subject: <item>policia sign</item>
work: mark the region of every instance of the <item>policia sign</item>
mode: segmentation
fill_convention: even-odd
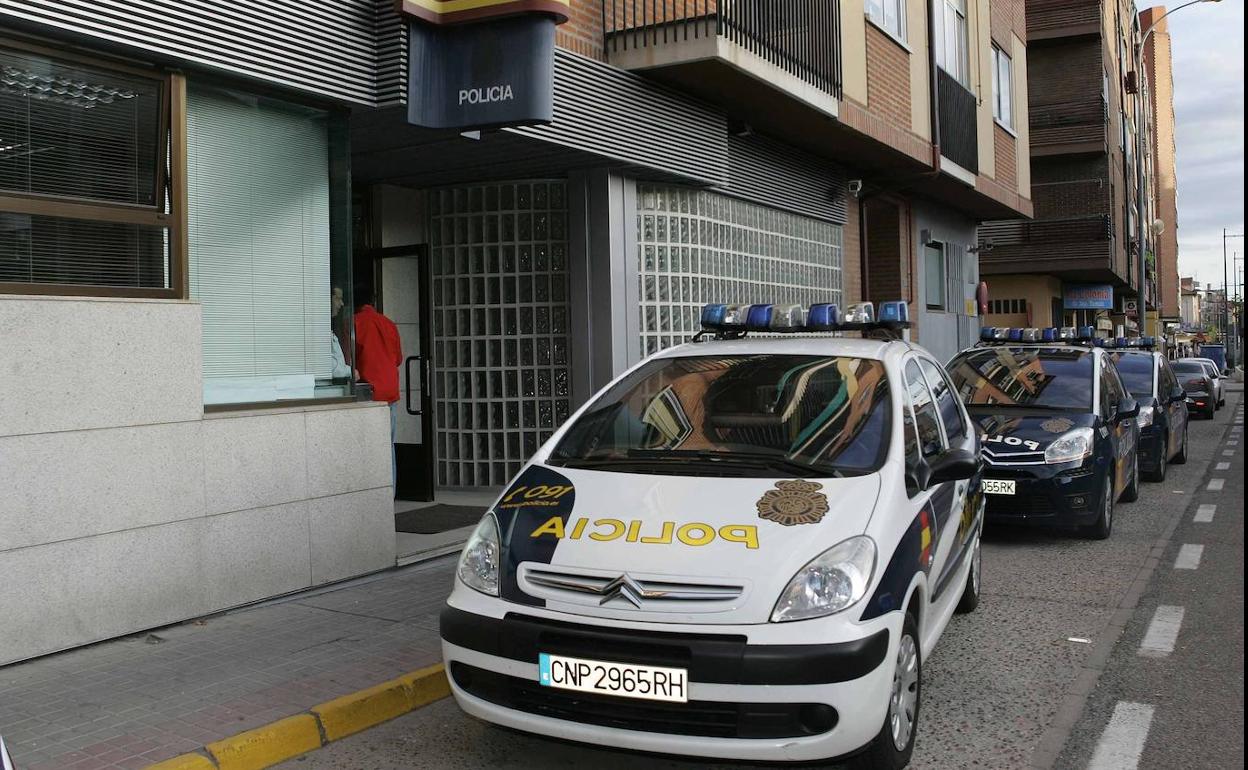
[[[553,65],[555,26],[566,21],[570,0],[399,0],[400,11],[413,20],[409,24],[408,122],[423,127],[463,130],[546,123],[553,119]]]

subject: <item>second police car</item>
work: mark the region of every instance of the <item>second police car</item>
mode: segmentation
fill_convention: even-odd
[[[469,714],[511,728],[603,746],[706,757],[782,761],[848,760],[858,767],[900,768],[910,760],[921,708],[922,666],[955,610],[973,610],[979,599],[982,504],[978,436],[943,369],[924,350],[901,340],[831,337],[829,331],[905,326],[905,304],[883,303],[878,324],[869,302],[839,314],[836,306],[707,306],[702,320],[712,337],[656,353],[616,379],[579,410],[536,454],[486,515],[461,554],[455,585],[441,616],[443,655],[455,700]],[[748,331],[822,333],[747,337]]]
[[[946,365],[966,406],[981,431],[986,468],[983,488],[987,501],[987,521],[1073,528],[1097,540],[1110,537],[1116,500],[1131,502],[1138,498],[1140,475],[1137,449],[1139,441],[1139,405],[1126,389],[1106,349],[1094,344],[1091,329],[1001,329],[983,328],[983,343],[960,353]]]
[[[1188,412],[1186,393],[1166,356],[1153,350],[1155,340],[1151,337],[1142,337],[1138,346],[1116,349],[1110,355],[1127,391],[1141,404],[1137,421],[1140,431],[1138,451],[1140,468],[1149,481],[1165,481],[1168,463],[1181,464],[1186,463],[1188,451]]]

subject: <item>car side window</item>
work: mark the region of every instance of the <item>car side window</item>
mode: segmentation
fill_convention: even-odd
[[[1111,366],[1106,358],[1101,358],[1099,406],[1102,418],[1108,418],[1113,411],[1113,407],[1117,402],[1113,394],[1113,384],[1110,375],[1109,370]]]
[[[905,370],[906,387],[910,405],[913,412],[921,455],[926,458],[940,454],[945,449],[941,432],[940,417],[933,398],[918,364],[913,359],[907,363]]]
[[[946,439],[951,446],[965,436],[967,432],[957,398],[944,372],[930,360],[919,359],[920,366],[926,378],[934,398],[944,428]]]
[[[1170,364],[1164,358],[1160,360],[1160,367],[1158,383],[1158,395],[1159,399],[1168,399],[1174,396],[1179,389],[1176,376]]]
[[[1113,364],[1107,359],[1103,359],[1104,365],[1104,377],[1102,381],[1103,403],[1110,409],[1117,407],[1125,397],[1126,391]],[[1109,415],[1108,410],[1104,414]]]

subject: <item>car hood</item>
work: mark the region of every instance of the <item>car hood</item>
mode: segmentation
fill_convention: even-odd
[[[970,412],[980,429],[983,452],[986,459],[997,464],[1034,461],[1037,454],[1041,460],[1048,445],[1073,429],[1095,426],[1095,415],[1085,412],[1057,412],[1049,410],[1030,410],[1019,408],[994,409],[990,407],[971,407]]]
[[[875,508],[881,484],[878,474],[840,479],[783,479],[658,475],[532,466],[523,471],[492,508],[499,522],[501,540],[500,595],[508,601],[574,614],[674,623],[766,623],[781,592],[798,569],[830,547],[851,536],[863,534]]]

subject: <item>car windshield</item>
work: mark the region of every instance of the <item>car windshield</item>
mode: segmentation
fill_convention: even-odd
[[[1152,353],[1114,353],[1111,357],[1115,363],[1121,379],[1131,395],[1136,398],[1149,397],[1153,395],[1154,365]]]
[[[831,356],[762,354],[663,358],[645,364],[604,393],[569,428],[547,461],[553,465],[627,472],[764,477],[824,477],[858,475],[877,471],[886,455],[891,422],[889,391],[884,365],[878,360]]]
[[[947,367],[962,398],[969,405],[985,405],[1091,411],[1092,407],[1094,357],[1089,351],[1077,348],[1042,348],[993,346],[970,350],[958,355]]]
[[[1219,374],[1216,365],[1208,362],[1201,362],[1201,365],[1208,376],[1216,378]]]
[[[1178,361],[1171,363],[1175,372],[1180,374],[1199,375],[1203,376],[1206,373],[1204,368],[1199,362],[1183,361]]]

